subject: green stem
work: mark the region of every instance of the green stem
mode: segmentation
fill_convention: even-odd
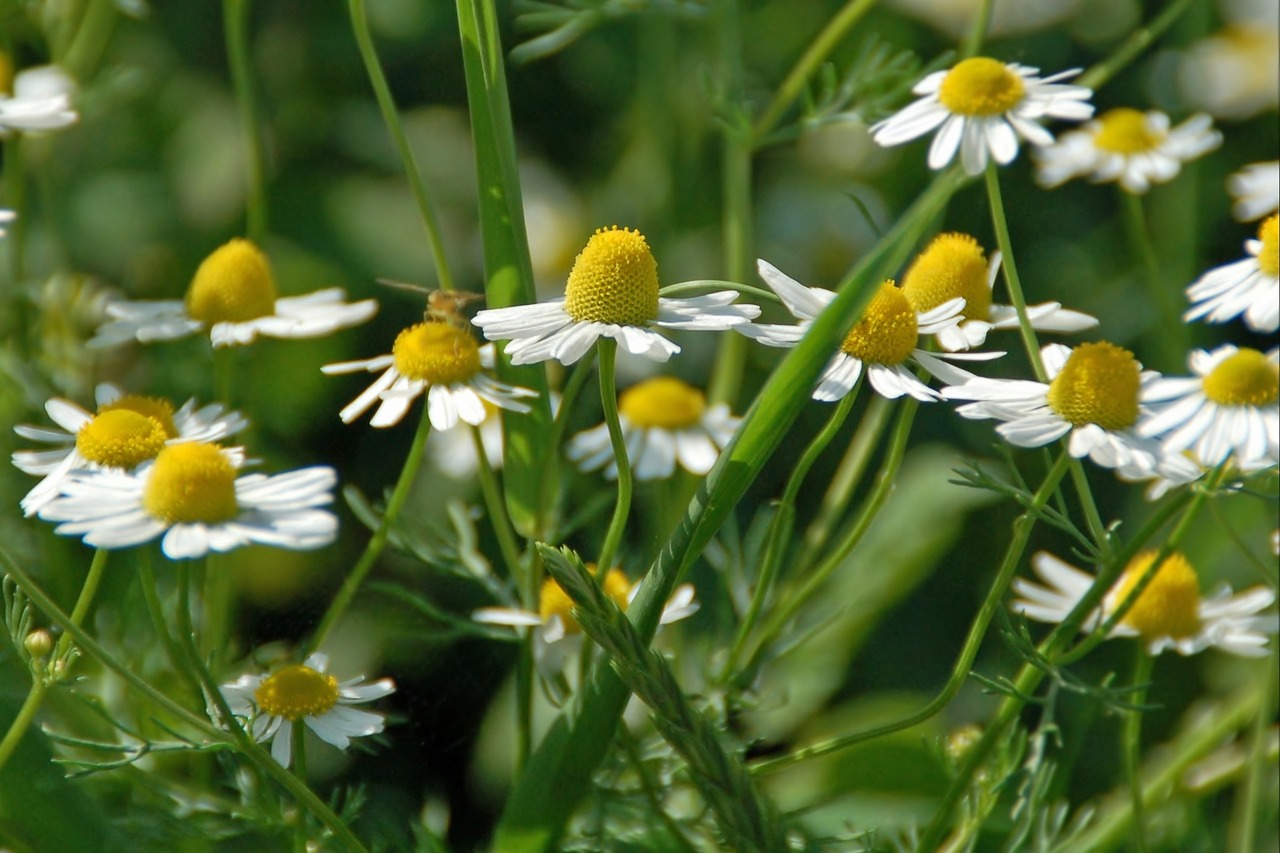
[[[1079,77],[1074,83],[1089,88],[1098,89],[1151,45],[1186,11],[1198,0],[1174,0],[1145,27],[1135,30],[1124,43],[1104,60],[1096,64]]]
[[[1140,853],[1147,851],[1141,767],[1141,726],[1143,713],[1142,709],[1150,682],[1154,659],[1147,651],[1143,642],[1136,643],[1136,653],[1133,680],[1133,692],[1129,701],[1135,707],[1125,712],[1123,723],[1123,748],[1129,780],[1133,817],[1133,837],[1134,849]]]
[[[1090,534],[1099,549],[1102,562],[1110,557],[1110,537],[1102,520],[1089,484],[1081,459],[1071,459],[1071,476],[1076,489]],[[1060,441],[1065,451],[1070,441],[1069,434]]]
[[[40,707],[47,690],[49,683],[43,675],[35,675],[30,689],[25,700],[11,723],[7,733],[0,743],[0,770],[4,767],[13,754]]]
[[[468,426],[477,458],[477,471],[482,494],[493,530],[498,541],[499,549],[510,577],[519,580],[523,575],[519,546],[505,508],[497,478],[488,460],[479,426]]]
[[[985,177],[992,219],[1002,257],[1002,268],[1011,300],[1019,321],[1019,330],[1036,378],[1043,383],[1048,380],[1041,358],[1038,341],[1027,315],[1026,304],[1016,265],[998,178],[997,166],[993,160],[988,162]]]
[[[1233,836],[1229,845],[1233,853],[1248,853],[1261,848],[1260,839],[1256,839],[1260,805],[1269,794],[1265,774],[1268,762],[1269,733],[1273,725],[1277,683],[1280,678],[1280,669],[1277,665],[1277,647],[1273,640],[1270,658],[1266,663],[1265,675],[1258,681],[1259,705],[1250,737],[1250,748],[1243,781],[1239,789],[1236,812],[1238,818],[1232,822]]]
[[[618,498],[598,559],[599,577],[603,578],[608,571],[613,568],[629,514],[632,494],[633,477],[618,413],[615,374],[616,342],[608,338],[601,338],[598,343],[599,359],[599,383],[602,407],[609,434],[617,469]]]
[[[92,76],[112,35],[117,16],[116,4],[110,0],[90,0],[79,23],[74,36],[60,63],[76,80],[85,81]]]
[[[186,665],[182,652],[168,628],[158,594],[156,580],[153,569],[150,549],[145,548],[138,551],[139,580],[147,610],[157,636],[165,650],[166,656],[174,672],[187,683],[197,698],[202,695],[200,686]]]
[[[1169,286],[1162,276],[1156,250],[1152,240],[1141,196],[1117,188],[1121,203],[1127,236],[1142,265],[1148,292],[1160,315],[1148,336],[1154,348],[1160,349],[1162,366],[1176,368],[1183,363],[1188,346],[1187,327],[1181,317],[1181,303],[1175,299],[1176,289]]]
[[[626,727],[620,727],[619,740],[628,759],[634,768],[651,811],[662,824],[679,849],[685,853],[697,853],[678,825],[664,809],[659,792],[659,784],[645,766],[634,736]]]
[[[15,290],[7,301],[14,307],[12,334],[22,344],[20,352],[25,355],[29,347],[31,322],[29,316],[30,306],[23,289],[25,274],[25,245],[28,228],[27,219],[30,214],[27,203],[26,165],[24,153],[25,141],[18,135],[5,141],[3,147],[4,186],[6,191],[6,206],[16,214],[15,219],[6,226],[5,248],[9,257],[10,286]]]
[[[548,533],[549,520],[552,516],[558,482],[557,471],[561,444],[574,403],[590,375],[594,364],[594,359],[589,355],[576,364],[563,388],[559,405],[552,422],[539,473],[539,485],[540,491],[538,532],[541,537]],[[535,566],[540,564],[535,559]]]
[[[268,210],[265,183],[265,153],[263,139],[258,127],[259,117],[254,93],[251,54],[249,44],[249,0],[223,0],[225,38],[231,76],[241,123],[246,161],[247,216],[246,236],[261,247],[268,229]]]
[[[981,50],[989,29],[994,4],[994,0],[983,0],[974,19],[972,26],[961,48],[960,58],[968,58],[976,56]]]

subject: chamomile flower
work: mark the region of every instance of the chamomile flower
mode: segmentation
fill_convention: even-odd
[[[709,407],[701,391],[676,378],[663,376],[649,379],[623,391],[618,400],[619,418],[627,449],[628,458],[637,480],[666,479],[675,473],[676,463],[693,474],[702,475],[710,471],[720,452],[730,441],[740,421],[724,403]],[[585,472],[603,468],[608,479],[617,479],[617,469],[607,425],[603,423],[573,437],[567,445],[567,456]]]
[[[1131,108],[1117,108],[1109,111],[1079,129],[1063,134],[1054,144],[1036,150],[1037,181],[1044,187],[1056,187],[1073,178],[1086,177],[1094,183],[1117,182],[1130,194],[1145,194],[1153,184],[1169,182],[1178,174],[1183,163],[1189,162],[1218,147],[1222,141],[1222,134],[1212,127],[1212,118],[1206,114],[1198,114],[1171,129],[1169,116],[1159,111],[1142,112]]]
[[[913,363],[946,382],[961,383],[972,375],[941,360],[987,360],[1000,357],[1005,353],[930,353],[916,347],[920,335],[935,334],[962,321],[965,300],[957,296],[925,312],[915,311],[901,289],[890,280],[883,283],[824,370],[812,399],[830,402],[844,398],[858,382],[865,368],[870,382],[879,394],[893,400],[906,394],[925,403],[941,399],[941,395],[914,376]],[[837,295],[832,291],[802,285],[762,260],[757,262],[760,275],[800,323],[795,325],[755,324],[737,330],[767,346],[792,347],[802,338],[814,319]]]
[[[936,236],[916,258],[903,276],[902,290],[912,307],[921,312],[927,312],[950,300],[959,297],[965,300],[962,322],[941,328],[935,335],[942,349],[954,352],[981,346],[990,331],[1018,329],[1019,323],[1016,310],[1012,305],[993,304],[992,296],[1001,256],[996,251],[988,264],[982,248],[972,236],[960,233],[945,233]],[[1058,301],[1026,306],[1026,313],[1032,327],[1038,331],[1064,333],[1083,331],[1097,325],[1098,320],[1090,315],[1064,308]]]
[[[251,344],[261,335],[278,338],[316,338],[365,321],[376,313],[377,303],[372,299],[346,304],[341,288],[330,288],[302,296],[278,298],[274,280],[267,258],[252,241],[236,238],[219,248],[205,259],[196,272],[184,300],[124,301],[107,304],[106,312],[110,320],[99,328],[97,335],[88,342],[89,347],[109,347],[133,340],[143,343],[180,339],[207,328],[213,347]]]
[[[415,399],[426,392],[428,413],[433,428],[442,431],[451,429],[460,421],[477,426],[486,419],[485,402],[517,412],[529,412],[529,407],[520,399],[536,396],[536,392],[495,381],[481,371],[494,367],[493,345],[480,347],[467,329],[449,322],[428,321],[406,328],[398,334],[389,354],[370,359],[326,365],[320,369],[327,374],[383,371],[377,380],[338,414],[344,423],[350,423],[365,413],[376,402],[381,402],[370,422],[373,427],[388,427],[400,422]]]
[[[1019,136],[1037,147],[1053,143],[1053,135],[1038,123],[1040,119],[1055,118],[1080,121],[1092,117],[1094,107],[1086,101],[1093,95],[1091,89],[1057,82],[1080,73],[1076,68],[1044,78],[1036,77],[1039,69],[977,56],[963,60],[950,69],[929,74],[912,89],[915,94],[924,96],[871,128],[874,141],[883,146],[897,146],[937,130],[928,154],[928,167],[938,171],[949,164],[959,150],[964,171],[972,175],[984,171],[989,155],[998,165],[1007,165],[1017,157]]]
[[[70,473],[61,486],[62,495],[42,506],[39,518],[58,523],[55,533],[83,537],[85,544],[110,550],[135,546],[163,536],[162,550],[169,559],[200,558],[210,551],[223,552],[254,543],[299,550],[317,549],[334,541],[338,521],[332,513],[318,508],[331,503],[336,474],[331,467],[317,466],[272,476],[254,474],[237,478],[235,465],[219,445],[187,442],[165,446],[152,461],[144,463],[135,473],[114,469]]]
[[[1280,207],[1280,161],[1267,162],[1250,164],[1228,177],[1227,188],[1234,199],[1233,214],[1239,220],[1244,222],[1253,221],[1277,212]]]
[[[185,442],[215,442],[244,429],[248,421],[237,412],[226,412],[219,403],[197,408],[194,400],[189,400],[176,412],[167,400],[126,394],[115,386],[103,383],[96,390],[97,412],[91,413],[65,398],[52,398],[46,404],[46,412],[60,429],[23,425],[14,426],[14,431],[23,438],[52,445],[54,449],[16,451],[12,456],[13,464],[26,473],[44,478],[20,501],[24,514],[30,516],[59,495],[62,482],[72,470],[131,469],[156,456],[164,446]]]
[[[1181,553],[1170,553],[1128,611],[1114,627],[1108,637],[1138,637],[1152,656],[1170,648],[1185,656],[1213,647],[1244,657],[1263,657],[1269,654],[1267,635],[1277,633],[1276,614],[1259,615],[1275,602],[1275,593],[1261,585],[1236,595],[1225,585],[1207,598],[1200,595],[1197,575],[1192,565]],[[1092,576],[1042,551],[1033,558],[1033,568],[1046,587],[1019,578],[1014,581],[1014,591],[1020,596],[1010,608],[1032,620],[1060,624],[1095,582]],[[1150,550],[1134,557],[1098,609],[1082,623],[1082,632],[1094,631],[1119,609],[1158,555]]]
[[[66,72],[57,66],[52,65],[29,68],[14,75],[11,58],[0,51],[0,139],[14,131],[46,131],[60,129],[75,123],[79,115],[71,106],[71,98],[77,86]]]
[[[1247,240],[1245,246],[1248,256],[1240,260],[1209,270],[1187,289],[1187,296],[1194,306],[1183,315],[1188,322],[1203,318],[1212,323],[1221,323],[1242,315],[1247,326],[1254,331],[1270,333],[1280,327],[1280,239],[1278,235],[1280,215],[1273,214],[1260,225],[1257,240]]]
[[[1265,354],[1257,350],[1226,344],[1211,352],[1196,350],[1189,355],[1189,365],[1196,376],[1159,379],[1144,391],[1143,399],[1153,411],[1136,426],[1140,435],[1160,439],[1167,453],[1193,452],[1204,467],[1215,467],[1232,458],[1238,469],[1248,472],[1275,465],[1280,458],[1280,350],[1274,349]]]
[[[489,340],[510,340],[504,351],[514,364],[530,364],[555,359],[568,366],[582,357],[600,337],[614,338],[625,351],[662,363],[681,348],[650,327],[696,330],[723,330],[742,326],[759,315],[758,305],[733,305],[738,295],[733,291],[720,291],[689,299],[660,298],[656,262],[646,240],[639,232],[615,227],[597,230],[573,264],[563,298],[543,303],[482,310],[472,319]]]
[[[302,723],[322,740],[339,749],[347,749],[351,739],[381,733],[385,727],[383,715],[350,707],[386,697],[395,691],[395,683],[387,677],[365,685],[363,675],[341,683],[327,673],[328,657],[315,652],[302,664],[285,665],[268,675],[244,675],[235,681],[219,688],[232,714],[246,721],[250,735],[258,742],[271,740],[271,754],[278,763],[287,767],[292,763],[293,726]]]

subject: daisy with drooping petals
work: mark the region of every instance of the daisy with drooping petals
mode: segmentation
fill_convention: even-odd
[[[1181,553],[1170,554],[1121,620],[1113,628],[1108,637],[1139,637],[1153,657],[1170,648],[1185,656],[1213,647],[1243,657],[1263,657],[1269,654],[1267,635],[1277,633],[1276,615],[1259,615],[1275,602],[1275,593],[1261,585],[1234,596],[1226,585],[1207,598],[1201,597],[1195,570]],[[1022,579],[1014,580],[1014,590],[1021,597],[1012,603],[1011,609],[1035,621],[1060,624],[1095,582],[1092,576],[1042,551],[1033,558],[1034,571],[1048,586],[1041,586]],[[1135,555],[1100,607],[1082,623],[1081,631],[1094,631],[1116,612],[1148,570],[1157,554],[1153,550]]]
[[[0,139],[6,136],[12,131],[46,131],[64,128],[78,121],[78,114],[71,106],[71,98],[77,87],[69,75],[58,66],[51,65],[29,68],[14,75],[11,58],[0,51]]]
[[[914,310],[900,288],[886,280],[868,304],[861,319],[853,326],[822,374],[812,399],[829,402],[841,399],[851,391],[861,377],[865,365],[870,382],[879,394],[893,400],[906,394],[925,403],[941,399],[940,394],[920,381],[911,369],[914,363],[946,382],[962,383],[972,375],[941,360],[991,360],[1005,353],[930,353],[916,347],[920,335],[935,334],[962,321],[965,299],[956,297],[924,313]],[[763,260],[757,261],[760,275],[800,323],[794,325],[756,324],[737,329],[741,333],[769,346],[792,347],[801,339],[819,313],[837,296],[833,291],[801,285]]]
[[[597,230],[575,261],[567,281],[564,298],[542,303],[478,311],[473,321],[489,340],[510,340],[504,350],[514,364],[529,364],[555,359],[568,366],[582,357],[600,337],[613,338],[627,352],[664,363],[681,348],[650,327],[696,330],[722,330],[743,326],[759,315],[758,305],[733,305],[738,295],[733,291],[720,291],[689,299],[660,298],[656,262],[644,237],[639,232],[615,227]]]
[[[1194,306],[1183,315],[1187,322],[1203,318],[1212,323],[1225,322],[1243,314],[1246,326],[1255,331],[1270,333],[1280,328],[1280,223],[1280,216],[1273,214],[1260,225],[1257,240],[1246,240],[1245,247],[1250,257],[1209,270],[1187,289],[1187,296]]]
[[[344,423],[350,423],[363,414],[376,402],[381,402],[370,422],[373,427],[389,427],[401,421],[414,399],[426,392],[428,414],[433,428],[440,431],[451,430],[459,421],[478,426],[486,419],[485,402],[517,412],[529,412],[529,407],[520,400],[537,395],[533,390],[506,385],[487,376],[481,370],[494,367],[493,345],[480,347],[467,329],[449,322],[428,321],[409,327],[398,334],[390,354],[369,359],[325,365],[321,370],[329,375],[365,371],[384,371],[379,378],[338,414]]]
[[[328,657],[315,652],[304,663],[287,665],[268,675],[244,675],[235,681],[219,688],[232,714],[246,721],[250,735],[258,742],[271,740],[271,754],[276,761],[287,768],[292,762],[293,726],[301,722],[322,740],[339,749],[347,749],[352,738],[367,736],[383,732],[384,715],[349,707],[383,698],[396,690],[395,683],[387,677],[365,685],[363,675],[341,683],[327,673]]]
[[[66,399],[52,398],[46,404],[47,415],[62,429],[53,429],[28,425],[16,425],[13,430],[23,438],[57,446],[49,450],[25,450],[12,453],[13,464],[24,472],[44,478],[20,501],[24,514],[30,516],[59,494],[61,483],[72,470],[131,469],[153,458],[167,445],[185,442],[215,442],[246,428],[247,420],[237,412],[224,413],[223,405],[211,404],[197,409],[194,400],[190,400],[175,412],[168,400],[126,394],[111,384],[101,384],[96,390],[97,412],[91,413]],[[233,452],[242,462],[242,453]]]
[[[1035,152],[1037,163],[1037,181],[1044,187],[1056,187],[1073,178],[1086,177],[1095,183],[1118,182],[1123,189],[1132,194],[1145,194],[1153,184],[1169,182],[1178,174],[1183,164],[1219,147],[1223,135],[1212,127],[1212,117],[1199,113],[1171,129],[1169,116],[1159,111],[1142,112],[1131,108],[1117,108],[1085,124],[1083,128],[1065,133],[1054,143]]]
[[[937,235],[916,258],[903,276],[902,290],[912,307],[919,312],[927,312],[957,297],[965,299],[961,323],[943,327],[934,335],[942,348],[950,352],[966,350],[983,345],[990,331],[1017,329],[1019,325],[1016,309],[1011,305],[993,304],[992,295],[1001,256],[997,251],[988,264],[981,246],[973,237],[962,233],[945,233]],[[1097,325],[1098,320],[1090,315],[1064,308],[1058,301],[1026,306],[1026,314],[1033,329],[1047,332],[1070,333],[1086,330]]]
[[[619,420],[626,444],[628,458],[637,480],[665,479],[673,475],[678,461],[681,467],[694,474],[703,475],[710,471],[720,452],[731,439],[741,419],[731,415],[727,404],[718,404],[709,408],[701,391],[673,377],[655,377],[631,387],[618,396]],[[607,426],[603,423],[572,437],[565,454],[585,472],[604,467],[606,478],[617,479],[617,466]]]
[[[1161,378],[1144,391],[1143,400],[1151,406],[1153,412],[1136,426],[1140,435],[1160,439],[1167,453],[1194,452],[1203,466],[1216,467],[1231,458],[1238,469],[1249,472],[1274,465],[1280,460],[1280,350],[1273,349],[1268,353],[1227,344],[1209,352],[1197,350],[1190,353],[1189,364],[1196,377]]]
[[[916,84],[912,92],[923,97],[870,128],[874,141],[885,147],[899,145],[938,130],[928,153],[928,166],[937,171],[951,163],[958,149],[965,172],[974,176],[985,169],[989,155],[998,165],[1007,165],[1017,157],[1019,136],[1037,147],[1053,143],[1053,135],[1038,123],[1040,119],[1055,118],[1080,121],[1091,117],[1095,108],[1086,101],[1093,95],[1089,88],[1056,82],[1077,75],[1080,69],[1068,70],[1046,78],[1037,78],[1038,69],[976,56],[962,61],[949,70],[934,72]]]
[[[1228,190],[1235,200],[1232,210],[1235,217],[1242,222],[1253,221],[1277,212],[1280,207],[1280,161],[1267,162],[1250,164],[1228,177],[1227,186]]]
[[[332,542],[337,532],[337,519],[331,512],[317,508],[330,504],[337,474],[331,467],[317,466],[272,476],[254,474],[237,478],[235,466],[218,444],[187,443],[168,445],[134,473],[113,469],[70,473],[61,486],[62,495],[43,505],[38,514],[43,520],[57,522],[56,533],[83,537],[85,544],[108,550],[135,546],[163,536],[162,550],[169,559],[199,558],[211,551],[223,552],[254,543],[299,550],[316,549]]]
[[[91,347],[108,347],[134,340],[143,343],[181,339],[208,327],[213,347],[251,344],[261,335],[278,338],[316,338],[370,319],[377,311],[377,301],[370,299],[348,304],[341,288],[330,288],[299,297],[278,298],[274,279],[266,257],[252,241],[236,238],[214,251],[199,266],[184,300],[128,301],[109,303],[105,311],[111,320],[100,327],[96,336],[87,343]]]

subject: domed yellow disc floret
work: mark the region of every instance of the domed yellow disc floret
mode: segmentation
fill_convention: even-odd
[[[334,707],[340,696],[337,679],[301,664],[295,664],[284,667],[262,680],[254,693],[255,701],[261,713],[272,716],[282,717],[292,722],[304,717],[316,717],[324,714]]]
[[[469,332],[450,323],[428,322],[415,325],[399,333],[393,346],[396,370],[404,377],[440,385],[448,385],[470,380],[481,370],[479,347]]]
[[[1209,400],[1222,406],[1260,406],[1274,404],[1280,394],[1280,369],[1260,351],[1249,348],[1242,348],[1218,364],[1203,380],[1203,391]]]
[[[1046,397],[1050,408],[1064,419],[1075,425],[1094,424],[1109,430],[1126,429],[1136,422],[1139,411],[1140,367],[1131,352],[1107,342],[1084,343],[1074,348],[1065,365],[1051,383]]]
[[[76,449],[89,461],[108,467],[131,468],[153,458],[162,451],[168,438],[162,423],[156,418],[127,409],[116,409],[98,414],[77,432]]]
[[[969,319],[987,320],[990,312],[991,289],[988,283],[988,263],[982,248],[972,236],[960,233],[939,234],[915,259],[904,275],[902,289],[905,296],[915,310],[924,313],[958,296],[965,299],[964,316]]]
[[[580,625],[570,612],[573,605],[573,600],[554,579],[548,578],[543,581],[540,592],[539,615],[544,624],[554,616],[559,617],[566,634],[575,634],[581,631]],[[628,606],[628,596],[631,585],[624,573],[618,567],[607,572],[602,583],[603,591],[624,612]],[[598,567],[594,564],[586,564],[593,575],[598,575]]]
[[[1257,239],[1262,243],[1257,256],[1260,271],[1273,278],[1280,277],[1280,223],[1280,214],[1273,214],[1260,225]]]
[[[619,410],[635,426],[643,428],[653,427],[671,429],[684,429],[698,424],[706,407],[705,397],[701,391],[676,378],[663,376],[649,379],[626,390],[619,398]]]
[[[1199,605],[1200,599],[1197,576],[1192,566],[1182,554],[1176,552],[1169,555],[1121,621],[1148,639],[1163,637],[1184,638],[1192,635],[1200,628]],[[1114,610],[1124,601],[1151,565],[1156,555],[1156,551],[1147,551],[1134,557],[1126,568],[1121,580],[1109,596],[1109,605]]]
[[[1128,155],[1149,151],[1157,147],[1163,140],[1163,134],[1153,133],[1148,124],[1146,113],[1130,108],[1119,108],[1108,111],[1098,119],[1099,126],[1094,135],[1094,143],[1098,148],[1109,152]]]
[[[196,272],[186,296],[187,311],[192,318],[210,325],[221,322],[244,322],[273,314],[277,294],[272,274],[265,255],[250,241],[237,238],[217,249],[204,260]]]
[[[100,406],[98,410],[99,415],[108,411],[127,410],[153,418],[158,421],[168,438],[174,438],[178,436],[178,430],[174,421],[174,410],[172,405],[168,400],[138,395],[126,395],[110,403]]]
[[[868,304],[862,318],[853,326],[840,347],[847,354],[864,362],[889,366],[898,365],[911,356],[918,343],[918,325],[916,312],[903,293],[892,280],[886,280]]]
[[[1004,113],[1018,104],[1025,94],[1025,86],[1021,77],[999,61],[984,57],[975,57],[961,61],[948,72],[941,85],[939,92],[940,102],[952,113],[968,116],[990,116]]]
[[[238,512],[234,483],[236,475],[235,469],[216,444],[186,443],[166,446],[157,456],[143,495],[143,505],[149,514],[169,524],[199,522],[213,524],[233,519]]]
[[[638,232],[615,227],[597,230],[575,261],[566,284],[565,311],[577,322],[596,322],[620,325],[643,326],[656,317],[658,309],[658,282],[656,261],[643,235]]]

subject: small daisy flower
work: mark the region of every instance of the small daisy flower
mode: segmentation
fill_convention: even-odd
[[[630,463],[638,480],[666,479],[675,473],[676,463],[693,474],[703,475],[710,471],[720,452],[730,441],[740,421],[724,403],[709,407],[701,391],[676,378],[663,376],[646,380],[624,391],[618,401],[619,417]],[[617,467],[606,423],[573,436],[567,447],[567,456],[585,472],[603,468],[608,479],[617,479]]]
[[[326,365],[320,369],[329,375],[365,371],[370,372],[383,371],[379,378],[338,414],[344,423],[350,423],[365,413],[376,402],[381,402],[370,422],[373,427],[388,427],[400,422],[415,399],[426,392],[428,413],[433,428],[440,431],[450,430],[460,421],[477,426],[486,419],[485,402],[517,412],[529,412],[529,407],[520,400],[537,395],[534,391],[504,384],[485,375],[481,369],[492,369],[494,361],[493,345],[480,347],[467,329],[448,322],[426,321],[399,332],[390,354],[369,359]]]
[[[1038,69],[978,56],[963,60],[951,69],[930,74],[914,86],[913,93],[924,96],[888,118],[870,127],[875,142],[886,147],[902,144],[937,130],[928,154],[928,166],[937,171],[950,164],[959,149],[962,165],[969,175],[982,173],[990,156],[998,165],[1007,165],[1017,157],[1019,136],[1037,147],[1052,144],[1053,136],[1037,122],[1046,117],[1080,121],[1091,117],[1095,108],[1086,101],[1093,95],[1089,88],[1056,82],[1077,75],[1081,69],[1068,70],[1046,78],[1037,78]]]
[[[1207,598],[1200,595],[1196,571],[1182,554],[1175,552],[1169,555],[1123,618],[1114,626],[1109,637],[1138,637],[1152,656],[1170,648],[1185,656],[1213,647],[1243,657],[1263,657],[1269,654],[1267,635],[1277,633],[1276,614],[1258,616],[1275,602],[1275,593],[1261,585],[1234,596],[1226,585]],[[1014,580],[1014,590],[1021,597],[1013,602],[1011,609],[1035,621],[1060,624],[1093,584],[1093,576],[1042,551],[1033,558],[1034,571],[1048,586],[1041,586],[1022,579]],[[1081,624],[1084,632],[1095,630],[1125,601],[1158,554],[1153,550],[1135,556],[1100,607]]]
[[[1189,162],[1218,147],[1222,141],[1222,134],[1212,127],[1212,118],[1206,114],[1198,114],[1171,129],[1169,116],[1159,111],[1142,112],[1131,108],[1112,109],[1079,129],[1063,134],[1054,144],[1037,150],[1037,181],[1046,188],[1058,187],[1072,178],[1087,177],[1094,183],[1117,182],[1130,194],[1145,194],[1153,184],[1169,182],[1178,174],[1183,163]]]
[[[199,558],[211,551],[224,552],[253,543],[299,550],[317,549],[334,541],[338,521],[331,512],[317,508],[331,503],[336,474],[331,467],[317,466],[272,476],[256,474],[236,478],[236,467],[217,444],[185,443],[168,445],[134,474],[115,469],[71,473],[62,484],[62,495],[44,505],[38,513],[43,520],[57,522],[56,533],[83,537],[84,543],[97,548],[114,549],[135,546],[163,536],[162,550],[171,559]]]
[[[1245,323],[1253,331],[1268,333],[1275,332],[1280,326],[1280,240],[1278,236],[1280,215],[1273,214],[1260,225],[1257,240],[1246,240],[1245,247],[1250,257],[1209,270],[1187,289],[1187,296],[1194,306],[1184,314],[1184,320],[1189,322],[1203,318],[1212,323],[1226,322],[1243,314]]]
[[[1160,438],[1167,453],[1193,452],[1204,467],[1215,467],[1233,457],[1236,467],[1248,473],[1280,462],[1280,407],[1277,403],[1280,390],[1280,350],[1273,349],[1268,353],[1227,344],[1209,352],[1197,350],[1190,353],[1189,364],[1195,377],[1161,378],[1144,391],[1143,399],[1153,411],[1136,426],[1141,436]]]
[[[61,483],[72,470],[131,469],[155,457],[164,446],[184,442],[215,442],[247,427],[247,420],[237,412],[224,413],[224,407],[217,403],[197,408],[193,398],[176,411],[167,400],[124,394],[115,385],[103,384],[96,389],[97,412],[91,413],[65,398],[52,398],[46,404],[46,412],[61,430],[20,424],[13,430],[24,439],[55,445],[54,449],[16,451],[12,456],[13,464],[26,473],[44,478],[20,501],[24,514],[29,517],[60,493]]]
[[[1242,222],[1253,221],[1277,212],[1280,207],[1280,160],[1247,165],[1237,172],[1229,176],[1227,183],[1228,190],[1235,200],[1232,210],[1235,217]]]
[[[942,349],[953,352],[981,346],[990,331],[1016,329],[1020,326],[1014,306],[992,303],[992,294],[1000,263],[1000,254],[996,251],[988,264],[981,246],[973,237],[962,233],[946,233],[936,236],[916,258],[903,277],[902,291],[910,303],[918,312],[927,312],[957,297],[965,299],[961,323],[946,326],[935,334]],[[1056,301],[1026,307],[1031,326],[1038,331],[1064,333],[1083,331],[1096,326],[1099,320],[1089,315],[1064,308]]]
[[[830,402],[844,398],[858,382],[865,366],[870,382],[877,392],[891,400],[906,394],[925,403],[941,399],[940,394],[920,381],[911,369],[914,363],[945,382],[962,383],[972,375],[941,360],[987,360],[1000,357],[1005,353],[930,353],[916,347],[920,336],[934,334],[963,320],[964,298],[954,298],[926,312],[917,312],[893,281],[885,281],[867,306],[863,315],[846,336],[838,352],[827,365],[812,396],[816,400]],[[757,262],[760,275],[800,323],[793,325],[759,324],[738,328],[739,332],[771,347],[793,347],[803,336],[816,317],[837,295],[832,291],[802,285],[761,259]]]
[[[53,65],[30,68],[14,75],[11,58],[0,51],[0,139],[14,131],[44,131],[60,129],[75,123],[79,117],[70,102],[76,88],[75,83],[63,69]]]
[[[681,348],[650,327],[697,330],[723,330],[742,326],[759,315],[758,305],[733,305],[738,295],[733,291],[720,291],[689,299],[660,298],[656,262],[642,233],[615,227],[597,230],[573,263],[563,298],[544,303],[478,311],[473,321],[489,340],[510,340],[504,351],[515,365],[530,364],[555,359],[568,366],[582,357],[601,336],[615,339],[625,351],[664,363]]]
[[[395,691],[395,683],[387,677],[365,685],[363,675],[341,683],[327,673],[328,657],[315,652],[304,663],[287,665],[268,675],[244,675],[235,681],[219,688],[232,714],[248,722],[249,732],[258,743],[271,739],[271,754],[279,764],[288,767],[292,760],[293,726],[301,722],[322,740],[339,749],[347,749],[351,739],[381,733],[385,727],[383,715],[350,707],[386,697]]]
[[[278,298],[274,279],[266,257],[254,243],[237,237],[213,252],[199,266],[184,300],[124,301],[107,304],[106,313],[110,319],[87,344],[97,348],[114,346],[132,340],[144,343],[179,339],[208,328],[213,347],[251,344],[261,335],[278,338],[316,338],[366,321],[376,313],[377,303],[372,299],[346,304],[341,288],[332,288],[297,297]]]

